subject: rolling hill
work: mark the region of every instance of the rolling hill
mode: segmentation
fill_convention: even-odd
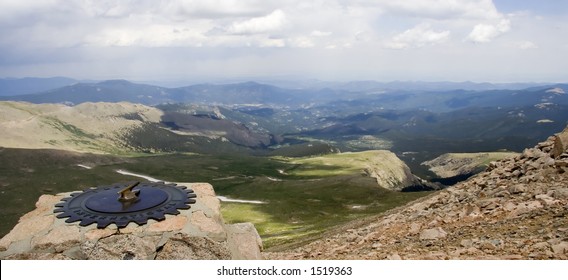
[[[172,101],[168,96],[168,89],[149,85],[132,83],[124,80],[110,80],[96,83],[78,83],[38,93],[6,97],[2,97],[3,100],[24,101],[34,103],[63,103],[73,105],[88,102],[127,102],[147,104],[157,104]]]
[[[55,149],[86,152],[120,154],[142,152],[196,152],[211,153],[233,152],[270,144],[272,140],[271,135],[251,132],[246,126],[226,120],[204,116],[198,117],[190,115],[166,113],[156,108],[143,105],[123,102],[115,103],[84,103],[74,106],[59,104],[34,104],[22,102],[0,102],[0,129],[4,132],[0,142],[0,146],[14,148]]]

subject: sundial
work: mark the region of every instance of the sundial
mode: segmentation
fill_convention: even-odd
[[[192,190],[172,183],[168,184],[161,182],[129,182],[91,188],[79,192],[71,193],[69,197],[63,198],[61,203],[56,204],[54,213],[59,213],[56,218],[67,218],[65,222],[70,223],[80,221],[79,226],[86,226],[97,222],[97,228],[104,228],[113,223],[120,228],[125,227],[131,222],[141,225],[146,224],[149,218],[160,221],[166,219],[165,214],[176,215],[180,213],[177,209],[189,209],[191,204],[195,203],[196,194]]]

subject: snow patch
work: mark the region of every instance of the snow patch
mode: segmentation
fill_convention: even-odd
[[[92,167],[86,165],[80,164],[76,164],[76,166],[81,167],[85,169],[92,169]]]
[[[546,103],[541,103],[534,105],[536,108],[541,109],[546,109],[555,105],[554,103],[548,102],[544,102]]]
[[[558,88],[553,88],[546,91],[546,93],[551,93],[560,95],[562,94],[566,94],[564,90],[561,88],[556,87]]]
[[[157,179],[149,176],[135,173],[130,172],[125,170],[119,169],[120,170],[116,170],[116,172],[123,175],[127,175],[131,176],[138,177],[145,179],[151,182],[162,182],[169,183],[162,180]]]
[[[251,200],[233,199],[229,198],[225,196],[217,196],[218,199],[223,202],[229,202],[240,203],[259,204],[266,204],[266,202],[262,201],[255,200]]]
[[[538,120],[537,123],[552,123],[555,121],[548,119],[541,119],[543,120]]]

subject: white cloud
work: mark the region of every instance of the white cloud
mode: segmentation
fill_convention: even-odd
[[[168,1],[164,1],[161,5],[161,11],[165,11],[171,14],[176,14],[184,19],[193,18],[200,18],[217,19],[228,18],[251,17],[259,17],[274,10],[278,7],[277,3],[273,3],[272,1],[254,0],[172,0]],[[152,2],[159,2],[154,0],[148,0]]]
[[[392,49],[404,49],[417,47],[421,47],[427,45],[433,45],[438,44],[444,42],[448,40],[450,35],[450,31],[434,31],[429,24],[420,24],[412,28],[407,30],[402,33],[395,36],[391,41],[387,42],[385,46]]]
[[[537,49],[538,47],[538,45],[533,42],[529,41],[521,41],[523,42],[518,42],[517,47],[520,49],[524,50],[533,49]]]
[[[149,47],[163,47],[186,46],[201,47],[205,37],[199,33],[183,27],[173,28],[169,25],[153,25],[142,29],[128,27],[116,28],[111,28],[105,29],[98,33],[85,36],[85,44],[96,46],[117,46],[124,47],[128,46]],[[152,37],[147,35],[152,33]]]
[[[32,1],[10,0],[4,0],[0,2],[0,22],[10,21],[26,15],[44,13],[42,12],[53,10],[59,5],[59,1],[55,0]]]
[[[309,38],[304,36],[299,37],[293,38],[292,38],[287,41],[289,41],[289,45],[293,47],[304,48],[311,48],[315,46],[314,42]]]
[[[258,41],[255,45],[262,47],[277,47],[279,48],[284,47],[286,46],[286,42],[282,39],[272,39],[268,38],[270,39],[262,39]]]
[[[537,21],[533,12],[505,14],[497,9],[491,0],[304,0],[271,1],[263,0],[120,0],[0,0],[0,72],[10,77],[16,66],[23,73],[39,73],[37,69],[44,69],[45,75],[53,75],[67,62],[71,75],[82,70],[86,78],[94,68],[82,62],[95,63],[102,76],[107,75],[106,68],[118,72],[152,75],[169,75],[172,65],[178,65],[180,76],[187,77],[187,69],[211,68],[211,73],[221,73],[217,70],[224,67],[228,57],[234,59],[234,74],[244,70],[237,62],[247,63],[247,69],[260,69],[257,73],[282,73],[283,69],[316,73],[327,72],[336,75],[377,75],[391,72],[393,65],[404,65],[416,61],[429,61],[420,72],[428,74],[433,66],[452,75],[463,74],[468,80],[473,72],[485,75],[487,69],[486,57],[498,57],[502,62],[513,49],[531,50],[530,55],[513,61],[517,65],[529,65],[547,62],[567,61],[563,51],[567,44],[568,25],[560,16],[552,17],[545,13]],[[505,75],[506,71],[528,71],[529,67],[509,67],[496,74]],[[485,43],[498,39],[502,41],[487,48],[468,43]],[[405,49],[404,53],[377,50],[377,46],[394,49]],[[402,79],[411,74],[402,66],[397,72]],[[122,63],[147,67],[122,67]],[[467,54],[468,64],[458,61]],[[386,65],[383,72],[377,71],[378,65]],[[536,71],[527,77],[541,77]]]
[[[318,37],[326,37],[331,35],[334,33],[327,31],[327,32],[325,31],[315,30],[311,32],[311,36]]]
[[[344,2],[340,0],[316,1],[291,0],[285,1],[243,0],[174,0],[170,1],[138,0],[110,1],[106,0],[88,1],[73,1],[49,0],[43,1],[8,0],[0,2],[0,23],[5,20],[26,26],[18,30],[3,31],[0,24],[0,35],[4,35],[0,45],[28,41],[31,46],[39,44],[46,46],[139,46],[143,47],[248,46],[254,47],[272,45],[261,43],[273,37],[282,38],[288,47],[322,47],[331,45],[354,47],[358,45],[377,43],[390,32],[377,23],[385,14],[400,16],[400,24],[406,25],[416,17],[426,17],[450,20],[444,25],[452,25],[455,18],[467,17],[484,20],[497,12],[491,1],[473,0],[448,0],[368,1],[364,0]],[[411,45],[402,37],[392,44]],[[436,38],[435,31],[430,30],[429,36]],[[10,19],[2,18],[8,14],[14,15]],[[184,31],[175,34],[172,30]],[[57,36],[41,34],[62,34]]]
[[[510,29],[510,20],[506,19],[502,19],[496,25],[481,23],[483,24],[477,24],[470,33],[467,38],[470,41],[477,43],[486,43],[491,41],[495,38],[509,31]]]
[[[247,20],[243,21],[236,22],[230,25],[227,31],[233,34],[248,34],[267,33],[280,30],[285,25],[286,21],[286,16],[283,11],[278,9],[269,14],[265,16],[252,18]]]
[[[377,1],[370,1],[369,5],[379,5],[385,13],[393,13],[399,15],[425,18],[436,19],[454,19],[458,18],[475,19],[495,19],[501,16],[494,5],[492,0],[406,0],[402,1],[382,0]]]

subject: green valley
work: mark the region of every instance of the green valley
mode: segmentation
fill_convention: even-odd
[[[354,162],[337,161],[337,155],[314,158],[257,157],[244,155],[230,156],[191,154],[167,154],[121,157],[50,150],[10,149],[5,148],[0,151],[0,161],[5,163],[0,168],[1,199],[4,203],[0,220],[2,235],[6,234],[17,221],[20,215],[33,209],[33,204],[41,194],[51,194],[85,189],[92,186],[122,181],[142,180],[140,178],[118,174],[116,170],[122,169],[167,181],[182,182],[208,182],[213,185],[217,194],[237,199],[262,201],[266,204],[254,204],[222,202],[222,213],[227,222],[254,222],[267,247],[313,238],[327,229],[351,220],[379,213],[423,196],[428,193],[404,193],[380,188],[375,179],[365,175],[360,163],[371,153],[347,154]],[[309,169],[309,174],[303,173]]]

